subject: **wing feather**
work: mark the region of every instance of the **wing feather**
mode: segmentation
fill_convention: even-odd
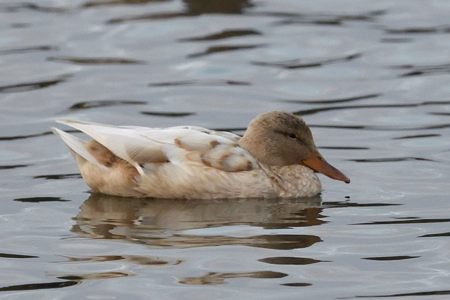
[[[56,128],[52,127],[52,131],[61,138],[68,148],[74,153],[80,156],[94,165],[102,169],[105,169],[105,166],[104,166],[98,162],[96,158],[86,149],[86,143],[80,139],[70,134]]]
[[[162,129],[132,126],[116,126],[72,120],[59,120],[58,122],[83,132],[108,149],[114,154],[134,166],[140,174],[144,173],[141,166],[145,165],[171,162],[180,165],[191,162],[200,163],[205,166],[228,172],[246,171],[258,168],[258,163],[252,155],[238,145],[239,135],[228,132],[215,131],[200,127],[192,126],[179,126]]]

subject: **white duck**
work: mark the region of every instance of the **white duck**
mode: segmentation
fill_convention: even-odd
[[[349,179],[343,174],[324,160],[316,148],[309,128],[302,119],[289,113],[276,111],[258,115],[249,125],[243,137],[229,132],[215,131],[199,127],[189,126],[170,127],[165,129],[128,126],[115,126],[71,120],[63,120],[58,122],[82,131],[93,139],[87,143],[72,135],[53,127],[53,132],[59,135],[74,155],[83,178],[93,191],[112,195],[138,197],[200,199],[211,198],[232,198],[311,197],[321,192],[321,184],[314,171],[320,172],[332,178],[349,183]]]

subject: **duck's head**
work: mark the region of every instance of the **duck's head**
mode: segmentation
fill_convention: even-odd
[[[351,181],[342,172],[332,166],[324,159],[315,146],[311,131],[302,119],[290,113],[275,111],[261,114],[251,121],[244,135],[240,140],[239,144],[253,155],[257,159],[262,163],[268,165],[280,166],[300,164],[306,166],[331,178],[349,183]]]

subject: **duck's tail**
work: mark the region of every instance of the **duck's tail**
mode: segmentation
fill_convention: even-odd
[[[52,131],[63,140],[63,141],[70,150],[72,154],[76,157],[80,157],[101,169],[105,169],[106,166],[98,162],[96,158],[87,150],[86,146],[86,142],[72,135],[57,128],[51,127]]]
[[[69,126],[84,133],[113,153],[116,156],[126,161],[136,169],[140,175],[145,174],[142,168],[136,160],[136,157],[147,149],[143,149],[142,145],[148,145],[150,140],[149,138],[143,137],[135,130],[125,127],[113,126],[105,124],[96,123],[73,120],[64,120],[57,120],[56,122]],[[150,143],[153,148],[159,149],[159,144],[154,148],[154,143]],[[69,148],[73,149],[70,145]]]

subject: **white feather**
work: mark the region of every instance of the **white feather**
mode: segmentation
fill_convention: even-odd
[[[58,120],[57,122],[77,129],[83,132],[121,158],[133,165],[151,162],[153,158],[156,161],[161,160],[162,153],[161,146],[168,144],[174,145],[176,139],[179,139],[185,146],[196,150],[200,150],[211,141],[228,144],[235,143],[235,140],[226,137],[216,132],[199,127],[189,127],[185,126],[171,127],[163,129],[158,128],[136,127],[128,126],[124,127],[70,120]],[[229,137],[235,136],[230,133]]]
[[[104,165],[100,164],[91,153],[87,150],[85,146],[85,142],[78,138],[74,136],[56,128],[52,127],[52,131],[61,138],[68,148],[73,152],[98,167],[102,169],[107,169]]]

